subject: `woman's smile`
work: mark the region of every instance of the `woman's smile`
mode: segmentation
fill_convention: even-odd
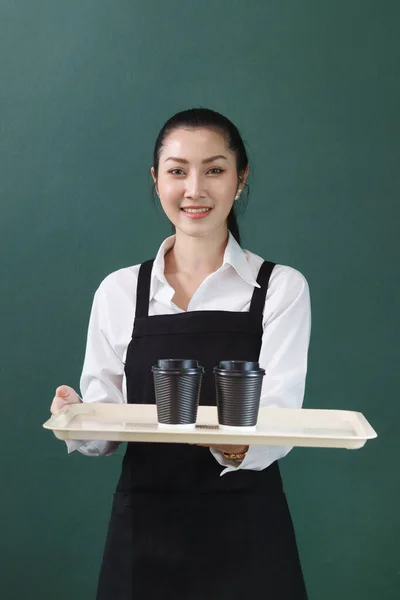
[[[191,207],[183,207],[185,208],[181,208],[181,210],[185,215],[187,217],[190,219],[203,219],[207,217],[211,212],[213,210],[212,207],[197,207],[199,208]]]

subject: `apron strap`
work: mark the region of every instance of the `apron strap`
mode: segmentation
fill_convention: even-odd
[[[150,290],[151,276],[154,259],[151,259],[141,264],[139,271],[137,286],[136,311],[135,318],[144,318],[148,316],[149,299],[150,295]]]
[[[257,282],[260,286],[260,288],[254,288],[249,312],[257,316],[262,320],[266,298],[266,296],[270,278],[274,267],[275,267],[275,263],[264,261],[260,268],[257,279]]]

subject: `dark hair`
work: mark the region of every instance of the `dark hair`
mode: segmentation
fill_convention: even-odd
[[[227,118],[218,112],[204,108],[193,108],[178,113],[173,116],[163,126],[156,140],[154,149],[153,160],[153,165],[156,178],[158,175],[159,159],[164,141],[169,134],[176,129],[181,128],[191,128],[195,129],[202,128],[213,129],[224,136],[231,151],[235,153],[236,157],[236,166],[239,179],[241,181],[248,165],[248,156],[241,136],[236,126]],[[238,243],[241,244],[240,234],[234,205],[232,207],[227,220],[228,228]],[[245,185],[248,191],[248,186]]]

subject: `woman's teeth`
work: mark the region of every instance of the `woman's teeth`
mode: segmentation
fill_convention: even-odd
[[[209,208],[193,209],[189,209],[183,208],[182,210],[186,212],[193,213],[198,213],[207,212],[211,209]]]

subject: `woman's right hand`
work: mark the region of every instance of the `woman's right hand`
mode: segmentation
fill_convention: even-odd
[[[54,414],[58,412],[66,406],[70,404],[80,403],[81,401],[78,395],[73,388],[63,385],[56,389],[56,394],[53,399],[50,409],[51,413]]]

